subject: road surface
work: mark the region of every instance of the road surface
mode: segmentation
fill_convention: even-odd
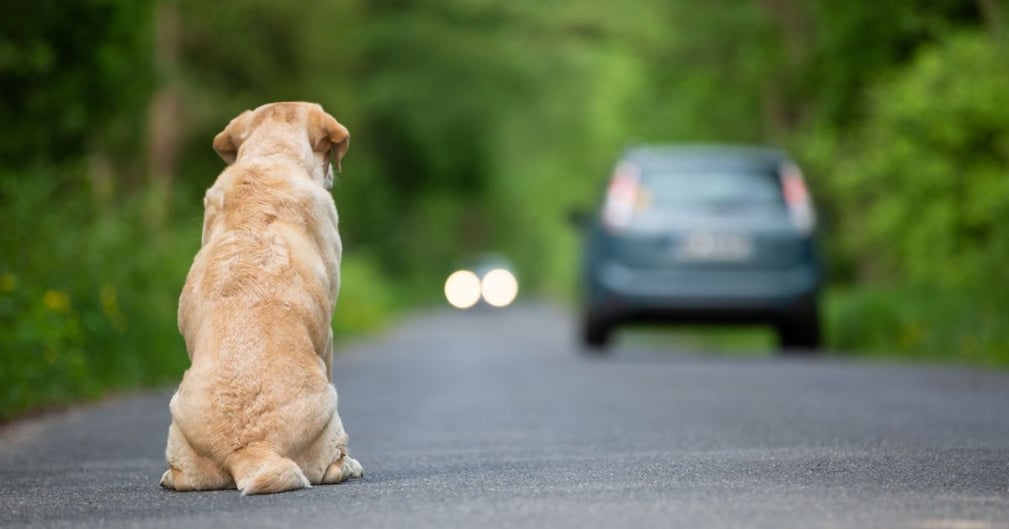
[[[623,343],[610,358],[586,358],[576,352],[570,319],[554,306],[530,305],[493,313],[430,312],[406,319],[381,338],[344,346],[334,364],[341,414],[351,437],[351,452],[365,467],[363,480],[272,496],[242,497],[236,492],[177,493],[160,489],[170,390],[125,397],[10,425],[0,430],[0,527],[175,527],[220,529],[224,527],[464,528],[469,527],[908,528],[1009,529],[1009,375],[963,369],[864,364],[837,358],[737,358]]]

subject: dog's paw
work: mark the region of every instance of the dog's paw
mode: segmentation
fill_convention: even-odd
[[[357,460],[345,455],[343,465],[344,474],[349,477],[356,478],[363,477],[363,467]]]
[[[322,483],[331,484],[335,484],[340,483],[350,478],[358,478],[363,477],[363,469],[361,464],[356,460],[346,455],[339,460],[331,464],[327,470],[322,480]]]
[[[162,488],[169,489],[175,489],[174,482],[171,469],[167,469],[163,474],[159,483]]]

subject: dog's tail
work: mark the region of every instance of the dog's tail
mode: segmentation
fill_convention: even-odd
[[[242,495],[268,494],[307,488],[311,486],[309,481],[300,468],[293,460],[281,456],[271,449],[263,447],[250,446],[233,453],[228,462],[233,478]]]

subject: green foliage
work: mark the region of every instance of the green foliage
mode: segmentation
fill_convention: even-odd
[[[883,276],[920,285],[1009,289],[1009,271],[998,264],[1009,260],[1009,107],[1009,54],[992,44],[988,35],[970,34],[953,37],[923,53],[906,72],[875,91],[869,115],[859,130],[848,159],[840,164],[835,184],[843,209],[861,213],[846,217],[844,233],[854,247],[872,249],[872,260],[865,263]]]
[[[90,0],[66,3],[5,2],[0,25],[0,130],[4,140],[0,146],[0,363],[0,421],[22,411],[100,395],[109,390],[153,385],[179,373],[186,361],[173,322],[177,286],[173,284],[185,243],[172,232],[150,233],[145,228],[144,195],[111,202],[109,181],[116,176],[127,187],[134,187],[144,141],[144,113],[155,80],[151,62],[151,3]]]
[[[809,108],[808,125],[826,124],[832,127],[854,125],[863,117],[866,93],[896,68],[912,59],[921,46],[934,43],[956,29],[976,25],[979,17],[976,3],[960,0],[934,0],[924,4],[916,0],[894,0],[869,4],[862,2],[839,2],[835,0],[817,0],[806,4],[812,27],[807,31],[815,31],[816,35],[803,58],[805,62],[803,70],[794,80],[801,95],[800,100]]]
[[[1002,368],[1009,367],[1009,329],[1004,312],[1005,302],[998,304],[975,291],[929,287],[875,287],[862,287],[858,289],[835,289],[828,294],[824,315],[829,342],[834,349],[849,354],[890,358],[902,358],[925,362],[952,362]]]
[[[5,163],[50,163],[78,158],[96,147],[118,150],[138,147],[136,131],[142,124],[143,111],[154,78],[150,63],[150,1],[80,0],[69,2],[36,2],[29,0],[5,0],[0,21],[0,131],[0,159]]]
[[[373,261],[363,254],[348,254],[341,264],[341,289],[337,305],[333,317],[334,338],[336,342],[378,331],[386,325],[396,307],[394,294],[391,290],[388,280],[379,274]]]
[[[97,397],[110,390],[142,387],[176,380],[189,362],[174,323],[178,294],[189,263],[198,245],[199,222],[180,222],[175,232],[153,233],[144,226],[144,196],[109,211],[93,211],[87,201],[68,198],[81,190],[59,188],[59,174],[47,169],[34,169],[15,178],[8,173],[0,173],[0,201],[5,205],[0,252],[0,322],[0,361],[5,367],[0,373],[0,421],[24,410],[60,404],[84,397]]]
[[[853,139],[847,146],[822,149],[817,156],[836,160],[832,184],[838,211],[849,213],[837,219],[839,243],[852,254],[861,279],[867,284],[890,285],[886,290],[851,294],[838,308],[832,329],[833,343],[845,348],[900,351],[930,358],[949,358],[990,365],[1009,365],[1009,319],[1003,309],[1009,300],[1009,215],[1009,76],[1006,67],[1009,61],[1006,48],[994,45],[990,34],[968,33],[955,35],[923,51],[909,67],[874,89],[865,121],[854,130]]]

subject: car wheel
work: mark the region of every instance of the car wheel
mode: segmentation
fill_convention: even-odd
[[[781,352],[788,354],[804,354],[809,355],[818,354],[821,347],[821,328],[818,305],[814,302],[797,313],[777,323],[776,328]]]
[[[610,344],[613,331],[613,325],[599,317],[587,316],[583,322],[582,335],[582,344],[586,352],[597,354],[608,353],[607,349]]]

